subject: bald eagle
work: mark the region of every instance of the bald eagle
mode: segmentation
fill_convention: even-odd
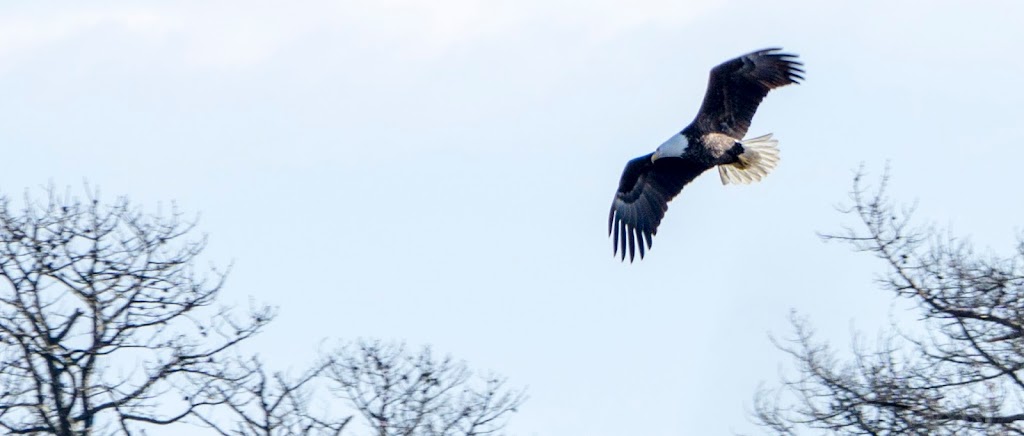
[[[625,260],[627,247],[631,263],[638,248],[641,260],[652,244],[652,240],[671,200],[690,182],[705,171],[717,166],[722,184],[757,182],[775,167],[779,159],[777,143],[770,134],[743,140],[759,104],[770,90],[801,81],[803,71],[796,55],[782,53],[778,47],[753,52],[722,63],[711,70],[707,89],[701,106],[695,118],[687,127],[664,142],[653,152],[629,161],[622,174],[608,217],[609,234],[613,239],[613,253]]]

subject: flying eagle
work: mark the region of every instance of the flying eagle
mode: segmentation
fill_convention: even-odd
[[[799,83],[804,72],[796,55],[781,53],[778,47],[750,53],[725,62],[712,69],[704,99],[696,117],[689,125],[659,146],[654,152],[629,161],[624,169],[609,213],[608,228],[613,240],[613,253],[620,254],[625,261],[627,246],[631,263],[638,246],[641,260],[652,244],[652,240],[671,200],[691,181],[707,170],[717,166],[722,184],[757,182],[774,168],[779,160],[778,143],[771,134],[743,140],[759,104],[770,90],[790,84]]]

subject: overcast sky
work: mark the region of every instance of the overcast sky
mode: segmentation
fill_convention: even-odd
[[[0,9],[0,192],[14,196],[49,183],[79,191],[85,179],[110,199],[123,194],[153,209],[171,202],[201,215],[200,229],[211,236],[208,260],[236,264],[223,296],[226,303],[266,302],[280,307],[280,317],[252,345],[272,366],[299,369],[313,359],[322,338],[381,337],[429,345],[529,388],[530,398],[508,429],[517,435],[707,435],[756,430],[747,419],[758,383],[774,383],[789,362],[768,341],[768,333],[786,336],[790,309],[806,314],[827,339],[845,347],[854,328],[873,333],[893,318],[911,317],[872,284],[882,265],[815,236],[846,222],[833,207],[845,200],[853,170],[863,162],[875,175],[890,163],[894,197],[919,204],[918,217],[972,238],[984,250],[1009,251],[1024,214],[1021,185],[1024,56],[1021,1],[737,1],[387,0],[267,2],[5,2]],[[700,104],[709,68],[736,55],[775,45],[799,54],[806,65],[806,84],[776,90],[762,103],[749,134],[775,133],[782,151],[781,165],[758,185],[723,187],[712,172],[690,184],[672,204],[646,261],[630,264],[614,260],[606,233],[607,212],[623,165],[687,125]]]

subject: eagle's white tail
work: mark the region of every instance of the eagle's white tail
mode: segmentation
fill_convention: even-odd
[[[723,186],[730,183],[737,184],[746,184],[759,181],[778,165],[779,159],[778,141],[772,138],[772,133],[762,136],[741,141],[744,152],[738,156],[739,162],[731,164],[718,166],[720,176]]]

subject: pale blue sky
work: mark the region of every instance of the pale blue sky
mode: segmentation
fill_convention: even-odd
[[[151,207],[174,200],[186,211],[202,212],[201,230],[211,235],[209,260],[236,263],[223,300],[246,305],[250,298],[279,306],[282,314],[252,346],[278,368],[300,368],[314,357],[321,338],[383,337],[427,344],[529,387],[530,398],[508,429],[518,435],[684,435],[752,431],[746,413],[759,382],[773,383],[788,361],[766,339],[769,332],[784,336],[791,307],[809,316],[826,338],[847,345],[852,326],[873,332],[895,315],[888,296],[871,284],[879,266],[841,246],[821,244],[815,232],[836,229],[843,219],[832,207],[844,199],[854,170],[862,161],[877,172],[890,161],[896,198],[919,201],[919,216],[971,236],[981,246],[1006,251],[1024,213],[1020,190],[1023,56],[1024,3],[931,1],[574,1],[377,0],[281,2],[236,1],[7,3],[0,7],[0,190],[10,195],[48,183],[78,188],[86,178],[109,198],[122,194]],[[782,163],[758,185],[723,187],[711,172],[690,185],[673,203],[647,260],[629,265],[613,259],[605,225],[611,199],[625,161],[648,152],[692,120],[713,64],[770,45],[799,54],[806,65],[806,84],[772,92],[755,117],[750,135],[773,132],[781,142]]]

